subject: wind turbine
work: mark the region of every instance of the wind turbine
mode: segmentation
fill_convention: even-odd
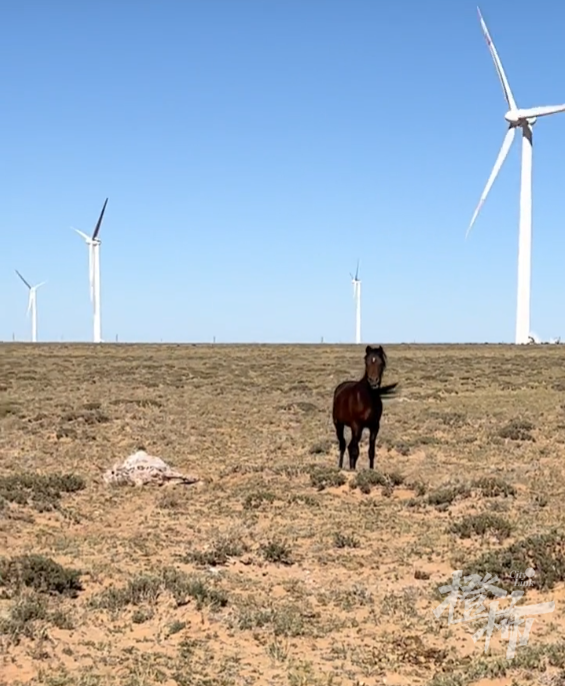
[[[359,269],[359,260],[357,266],[355,277],[350,273],[352,279],[353,289],[353,296],[356,301],[356,319],[355,342],[357,344],[361,343],[361,282],[358,277]]]
[[[101,242],[98,237],[108,198],[106,198],[98,220],[91,237],[90,237],[78,229],[74,229],[85,241],[88,247],[89,253],[89,274],[90,296],[93,307],[93,341],[96,343],[102,342],[101,332],[100,293],[100,262],[99,253]]]
[[[522,155],[518,258],[517,310],[516,321],[515,344],[528,344],[530,329],[531,252],[532,214],[532,149],[533,145],[532,128],[537,118],[565,111],[565,105],[535,107],[527,109],[518,109],[500,60],[479,8],[477,8],[482,29],[496,68],[509,109],[504,116],[509,125],[498,156],[467,231],[466,238],[469,233],[481,208],[508,153],[514,138],[516,129],[520,128],[522,132]]]
[[[18,270],[15,270],[17,274],[29,290],[29,296],[27,314],[31,312],[32,330],[32,341],[33,343],[37,342],[37,317],[36,294],[38,288],[46,283],[45,281],[33,286],[31,286]]]

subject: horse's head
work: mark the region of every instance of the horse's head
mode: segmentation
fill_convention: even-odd
[[[386,367],[387,361],[386,355],[382,346],[375,347],[368,345],[365,352],[365,374],[370,386],[375,389],[380,387],[383,373]]]

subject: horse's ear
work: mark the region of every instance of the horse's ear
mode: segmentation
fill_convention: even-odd
[[[380,346],[379,344],[378,349],[381,353],[384,352],[383,346],[381,344]]]
[[[366,353],[367,355],[371,353],[372,351],[372,349],[371,345],[367,345],[366,349]]]

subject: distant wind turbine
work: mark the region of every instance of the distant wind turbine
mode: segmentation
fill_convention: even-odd
[[[29,290],[29,296],[27,314],[31,312],[32,332],[32,341],[33,343],[37,342],[37,316],[36,293],[37,289],[46,283],[45,281],[33,286],[31,286],[18,270],[15,270],[19,277]]]
[[[93,307],[93,340],[96,344],[102,342],[101,333],[100,289],[100,259],[99,254],[101,242],[98,237],[108,198],[106,198],[97,223],[94,229],[92,236],[90,237],[78,229],[74,229],[85,241],[88,247],[89,253],[89,274],[90,296]]]
[[[351,273],[353,288],[353,296],[356,302],[356,316],[355,339],[355,343],[357,344],[361,343],[361,282],[358,277],[359,273],[359,262],[358,260],[355,278]]]
[[[523,109],[518,108],[510,88],[498,54],[479,9],[477,8],[482,29],[496,69],[509,110],[504,117],[509,125],[498,156],[467,231],[468,235],[483,204],[508,153],[514,138],[516,129],[520,128],[522,132],[522,158],[519,229],[517,307],[515,344],[528,344],[530,333],[531,252],[532,214],[532,151],[533,145],[532,128],[537,118],[565,111],[565,104],[554,106],[546,106]]]

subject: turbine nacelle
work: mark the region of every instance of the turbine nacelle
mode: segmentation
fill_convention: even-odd
[[[528,116],[528,110],[523,110],[520,109],[516,110],[510,110],[504,115],[504,119],[512,126],[516,127],[526,125],[533,126],[537,120],[537,117],[533,116]]]
[[[73,227],[70,228],[74,228],[75,232],[83,238],[87,245],[92,246],[97,246],[101,245],[101,240],[97,238],[93,238],[89,236],[80,230]]]
[[[350,272],[351,279],[355,289],[357,285],[355,284],[360,283],[359,276],[359,259],[357,262],[356,272],[354,277]]]
[[[31,297],[35,294],[36,290],[47,283],[47,281],[40,282],[40,283],[33,286],[24,278],[18,270],[14,270],[23,283],[25,284],[29,291]]]

